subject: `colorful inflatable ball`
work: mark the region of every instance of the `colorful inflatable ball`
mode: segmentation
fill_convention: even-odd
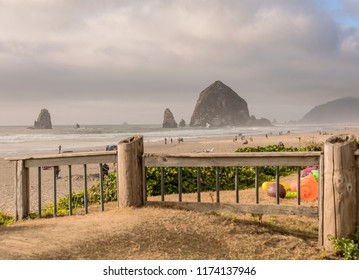
[[[314,175],[310,173],[310,174],[300,180],[300,198],[304,200],[314,200],[318,198],[318,183],[315,179]],[[295,181],[291,183],[291,191],[293,192],[297,192],[297,182]]]
[[[318,170],[318,166],[307,166],[302,172],[301,178],[302,177],[304,177],[308,175],[314,170]]]
[[[271,183],[273,184],[269,184],[267,188],[267,192],[268,196],[272,197],[276,197],[276,183]],[[284,198],[286,195],[286,190],[282,184],[279,184],[279,196],[280,198]]]
[[[266,191],[269,185],[274,184],[276,184],[276,182],[267,182],[269,181],[265,182],[262,185],[262,190]],[[286,189],[284,190],[289,190],[291,189],[291,185],[287,183],[280,182],[280,186],[281,185]]]

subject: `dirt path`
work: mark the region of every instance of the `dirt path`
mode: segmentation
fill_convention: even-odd
[[[10,227],[0,226],[0,259],[150,259],[318,259],[320,255],[320,250],[317,246],[317,237],[315,233],[306,232],[306,228],[313,226],[313,221],[304,220],[299,217],[291,219],[286,218],[286,226],[281,226],[282,221],[278,218],[272,216],[264,217],[263,223],[259,223],[255,218],[247,215],[230,215],[208,214],[186,211],[148,207],[137,209],[123,209],[112,206],[102,213],[91,213],[86,216],[80,215],[18,222]]]

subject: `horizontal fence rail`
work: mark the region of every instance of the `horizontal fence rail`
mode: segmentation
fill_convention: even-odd
[[[319,158],[322,152],[283,152],[279,153],[273,152],[257,152],[255,153],[225,153],[217,154],[219,153],[193,154],[175,154],[171,155],[159,154],[144,154],[145,165],[149,167],[175,167],[177,166],[186,167],[227,166],[285,166],[296,166],[319,165]]]
[[[144,170],[144,191],[146,194],[146,167],[156,167],[161,168],[161,201],[147,201],[147,204],[152,205],[170,207],[193,210],[206,211],[225,210],[238,213],[245,213],[291,215],[304,215],[314,217],[318,217],[318,206],[300,206],[300,166],[318,166],[320,171],[319,193],[323,193],[323,156],[322,152],[258,152],[256,153],[221,153],[171,154],[143,154]],[[279,166],[286,166],[297,167],[298,185],[298,197],[296,206],[279,205]],[[276,167],[276,201],[277,205],[271,205],[259,204],[259,190],[258,167],[263,167],[265,166],[272,166]],[[245,167],[255,167],[255,204],[239,204],[239,196],[238,167]],[[235,191],[235,204],[220,203],[220,183],[219,167],[235,167],[235,177],[234,181]],[[201,202],[201,180],[200,167],[214,167],[216,180],[215,186],[216,199],[211,203],[205,203]],[[183,202],[182,169],[188,167],[197,168],[197,202]],[[168,201],[164,201],[165,186],[164,177],[164,168],[178,168],[178,202]]]
[[[15,161],[20,161],[20,160],[25,162],[25,168],[36,167],[50,166],[71,165],[94,164],[107,162],[108,163],[117,163],[116,151],[95,151],[93,152],[65,153],[60,154],[46,155],[41,155],[25,157],[18,157],[6,158],[6,160]]]
[[[195,210],[201,212],[205,212],[228,211],[234,213],[240,213],[244,214],[248,213],[259,214],[291,215],[300,215],[312,217],[318,217],[318,207],[312,206],[299,206],[277,205],[267,205],[245,204],[238,204],[238,205],[226,203],[206,203],[202,202],[200,203],[186,202],[152,201],[148,201],[149,205],[156,206],[162,206],[172,208],[188,210]]]

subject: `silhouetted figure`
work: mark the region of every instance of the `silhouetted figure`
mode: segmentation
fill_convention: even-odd
[[[60,170],[59,166],[54,166],[55,173],[56,179],[59,179],[60,177]]]
[[[106,163],[102,165],[102,179],[104,179],[104,176],[108,176],[109,172],[109,167]]]

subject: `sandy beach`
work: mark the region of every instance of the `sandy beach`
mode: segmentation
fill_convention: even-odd
[[[303,133],[299,134],[288,132],[284,132],[280,135],[254,136],[251,140],[248,136],[242,140],[238,136],[236,141],[233,137],[202,139],[185,139],[180,144],[175,138],[172,144],[163,142],[151,143],[145,143],[145,153],[165,153],[169,154],[210,152],[221,153],[233,152],[239,147],[272,145],[281,142],[288,147],[292,146],[295,147],[305,146],[313,144],[321,144],[332,135],[341,134],[352,134],[359,138],[359,126],[354,126],[340,130],[328,132],[324,134],[320,133]],[[13,162],[2,159],[0,161],[0,212],[5,212],[13,215],[15,202],[14,197],[15,168]],[[44,170],[42,173],[42,182],[43,188],[42,199],[45,204],[52,201],[53,191],[53,174],[52,170]],[[57,188],[58,198],[64,197],[68,191],[68,173],[66,165],[61,167],[60,177],[57,181]],[[31,209],[35,210],[37,206],[37,170],[33,168],[30,171],[30,197]],[[73,166],[72,170],[73,178],[73,191],[78,192],[83,190],[83,171],[82,166]],[[99,169],[98,165],[88,165],[89,183],[90,187],[98,178]],[[110,168],[115,168],[111,163]],[[245,140],[249,143],[244,144]]]

